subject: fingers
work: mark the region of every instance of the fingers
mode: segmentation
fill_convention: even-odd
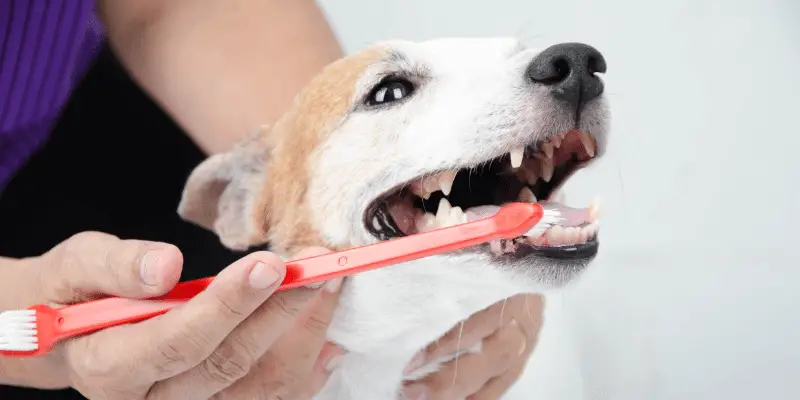
[[[291,363],[276,372],[283,375],[290,373],[308,375],[305,371],[310,370],[324,342],[324,336],[335,305],[333,301],[323,302],[311,309],[311,313],[304,319],[303,314],[309,305],[314,304],[319,291],[307,289],[295,289],[274,295],[259,307],[230,333],[208,357],[195,366],[179,375],[156,384],[150,392],[150,398],[156,399],[187,398],[208,398],[231,386],[239,386],[245,384],[256,387],[263,387],[267,378],[276,375],[271,373],[266,377],[261,376],[254,383],[248,375],[253,365],[265,354],[290,352],[292,356],[281,358],[281,363]],[[302,321],[300,327],[285,335],[286,330]],[[313,357],[310,361],[306,361],[308,357]],[[310,250],[305,253],[310,253],[316,250]]]
[[[99,294],[104,294],[131,298],[152,297],[167,293],[179,281],[183,260],[180,251],[174,246],[162,243],[134,240],[121,240],[114,236],[97,232],[85,232],[76,235],[58,245],[44,256],[47,266],[44,272],[49,278],[43,281],[46,286],[44,295],[52,302],[64,304],[78,302]]]
[[[417,356],[407,370],[412,370],[423,365],[428,361],[452,354],[472,346],[497,331],[499,327],[509,322],[512,317],[512,308],[516,304],[510,300],[503,300],[475,314],[465,321],[463,326],[457,325],[438,340],[427,347],[421,354]]]
[[[491,379],[481,388],[473,394],[468,396],[466,400],[495,400],[500,399],[519,378],[524,370],[527,358],[521,358],[510,367],[506,372],[499,376]]]
[[[258,398],[266,394],[279,398],[312,398],[324,385],[332,369],[344,351],[338,347],[326,342],[326,334],[338,302],[341,280],[326,283],[320,294],[309,302],[308,308],[291,323],[291,327],[275,344],[266,350],[252,373],[234,384],[223,393],[225,398]],[[305,257],[321,254],[307,254]]]
[[[176,375],[197,365],[207,359],[227,336],[274,292],[285,275],[285,265],[276,255],[266,252],[254,252],[235,262],[220,273],[207,289],[186,303],[161,316],[137,324],[118,327],[98,332],[85,338],[88,343],[82,355],[80,349],[70,352],[74,362],[81,364],[88,354],[90,358],[94,357],[94,369],[88,372],[101,372],[108,376],[116,377],[122,383],[132,386],[134,377],[128,378],[132,369],[136,369],[135,379],[142,383],[150,384]],[[237,368],[247,368],[247,359],[254,359],[259,349],[251,337],[247,337],[222,349],[215,358],[205,363],[211,378],[237,373]],[[113,350],[116,354],[108,354]]]
[[[326,342],[323,347],[316,362],[312,371],[312,375],[307,386],[308,389],[305,394],[308,398],[312,398],[318,394],[327,382],[331,374],[339,364],[341,358],[345,352],[342,348],[332,343]]]
[[[481,351],[473,354],[466,354],[443,365],[441,369],[418,382],[410,384],[404,391],[406,398],[411,399],[425,398],[429,400],[463,398],[481,389],[489,380],[506,372],[513,360],[524,354],[527,348],[527,337],[518,323],[513,319],[511,322],[484,340]]]

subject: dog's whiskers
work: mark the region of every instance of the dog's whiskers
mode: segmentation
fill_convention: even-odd
[[[502,304],[499,322],[499,326],[502,326],[503,322],[504,312],[508,299],[507,298],[503,300],[503,304]],[[527,301],[527,298],[526,299]]]
[[[524,306],[525,306],[525,310],[531,321],[535,323],[534,318],[531,312],[528,300],[530,299],[528,298],[530,297],[526,296]]]
[[[454,363],[454,370],[452,383],[451,387],[455,387],[458,373],[458,363],[460,356],[463,352],[458,350],[456,356]],[[457,342],[457,348],[460,348],[463,331],[465,321],[461,321],[459,325],[459,332]]]

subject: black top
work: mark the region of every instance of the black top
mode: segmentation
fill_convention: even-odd
[[[73,234],[88,230],[104,231],[121,237],[170,242],[183,251],[185,263],[182,280],[211,276],[242,255],[231,252],[221,246],[216,235],[181,220],[176,211],[185,181],[191,171],[205,157],[201,151],[129,78],[106,47],[75,93],[49,141],[14,178],[0,196],[0,256],[19,257],[40,255]],[[0,398],[79,399],[84,398],[72,390],[56,391],[34,391],[0,386]]]

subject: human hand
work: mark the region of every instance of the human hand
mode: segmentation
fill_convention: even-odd
[[[321,289],[296,289],[273,294],[284,277],[286,265],[270,252],[255,252],[244,257],[223,270],[204,292],[182,305],[160,316],[138,323],[114,327],[63,342],[47,355],[39,358],[4,360],[4,370],[20,385],[48,388],[73,387],[91,399],[249,398],[267,395],[292,399],[311,397],[327,381],[327,366],[342,350],[325,343],[325,333],[337,301],[341,281],[330,281]],[[22,306],[42,303],[59,306],[89,299],[101,294],[134,298],[151,297],[166,293],[179,281],[183,256],[175,246],[159,243],[119,239],[109,235],[90,232],[74,236],[42,256],[19,261],[15,274],[27,282],[15,285],[24,294],[10,303]],[[308,249],[297,257],[306,257],[327,252],[323,249]]]
[[[477,343],[482,342],[482,351],[475,354],[466,353],[442,365],[439,370],[417,381],[407,383],[403,393],[407,399],[450,400],[465,398],[471,400],[497,400],[515,383],[522,373],[535,345],[540,326],[543,304],[542,298],[537,295],[519,295],[495,304],[488,308],[479,312],[455,327],[441,338],[423,350],[410,362],[407,371],[412,371],[434,360],[469,348]]]

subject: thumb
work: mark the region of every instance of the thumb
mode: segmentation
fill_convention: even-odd
[[[65,304],[88,300],[99,295],[108,295],[132,298],[152,297],[164,294],[171,290],[179,280],[183,261],[182,255],[176,246],[162,243],[134,240],[122,240],[112,235],[96,232],[83,232],[72,237],[58,245],[43,256],[46,270],[41,276],[45,278],[39,286],[45,288],[44,295],[52,302]]]

